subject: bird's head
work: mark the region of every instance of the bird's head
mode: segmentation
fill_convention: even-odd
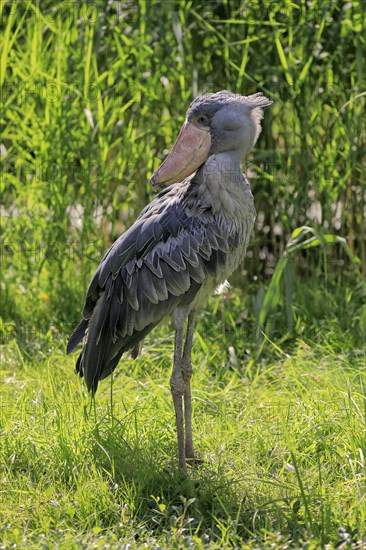
[[[261,131],[262,108],[273,103],[260,93],[247,96],[232,93],[224,90],[216,93],[205,94],[195,99],[191,104],[187,112],[185,121],[171,151],[165,160],[152,176],[150,182],[155,189],[179,182],[193,173],[207,160],[209,156],[224,152],[232,153],[240,159],[249,152],[255,143]]]

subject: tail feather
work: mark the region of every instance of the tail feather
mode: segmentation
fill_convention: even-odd
[[[154,327],[156,323],[151,323],[141,330],[134,330],[132,334],[123,338],[119,338],[115,339],[114,334],[111,329],[110,323],[106,321],[109,315],[110,303],[103,292],[100,296],[94,308],[90,319],[83,324],[84,329],[87,327],[83,348],[78,358],[76,365],[76,371],[82,377],[84,377],[88,390],[94,394],[97,389],[99,380],[102,380],[112,373],[118,364],[124,352],[133,348],[136,349],[139,343]],[[82,332],[82,322],[71,337],[69,342],[68,349],[72,350],[81,339],[85,332],[80,336]]]
[[[88,327],[89,320],[87,319],[82,319],[82,320],[78,325],[70,337],[67,346],[66,351],[67,355],[71,353],[82,340],[84,338],[86,331]]]
[[[75,373],[80,375],[80,377],[83,377],[83,351],[79,354],[75,367]]]
[[[82,361],[82,369],[88,390],[91,390],[94,394],[97,389],[98,383],[105,366],[108,361],[112,340],[108,324],[105,322],[108,311],[104,293],[102,293],[99,298],[95,306],[89,322],[87,338],[82,352],[83,356]]]

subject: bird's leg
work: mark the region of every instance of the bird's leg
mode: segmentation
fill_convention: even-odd
[[[185,472],[186,470],[185,450],[184,433],[183,402],[184,384],[182,374],[182,350],[183,328],[176,329],[174,351],[174,362],[172,374],[170,381],[171,390],[174,406],[176,418],[177,435],[178,443],[179,469]]]
[[[193,340],[193,336],[195,321],[195,316],[194,312],[191,312],[188,317],[187,328],[184,349],[182,359],[182,372],[184,384],[184,406],[185,428],[185,450],[186,458],[190,461],[194,461],[194,454],[192,430],[192,418],[191,395],[191,391],[190,382],[192,374],[191,352]]]

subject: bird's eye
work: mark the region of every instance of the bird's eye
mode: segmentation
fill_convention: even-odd
[[[198,118],[198,122],[201,124],[207,124],[208,120],[208,117],[205,115],[200,115]]]

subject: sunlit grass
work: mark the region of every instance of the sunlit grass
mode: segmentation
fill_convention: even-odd
[[[82,381],[72,373],[75,357],[66,357],[59,337],[40,340],[42,347],[28,358],[11,338],[3,349],[2,414],[1,418],[2,540],[6,547],[13,543],[25,548],[46,541],[48,545],[64,544],[68,547],[102,547],[106,543],[172,547],[191,546],[217,548],[239,546],[246,540],[248,547],[270,548],[272,544],[297,547],[306,541],[310,549],[341,540],[337,529],[343,528],[355,542],[362,537],[366,520],[364,442],[365,425],[364,358],[363,348],[356,349],[347,335],[342,338],[337,324],[329,323],[327,334],[317,343],[305,337],[275,350],[268,342],[257,360],[255,343],[247,341],[247,359],[242,358],[236,334],[228,330],[226,313],[221,321],[219,312],[208,319],[203,315],[199,324],[194,352],[194,433],[197,451],[205,463],[185,479],[178,473],[174,416],[169,389],[172,336],[167,326],[157,330],[147,339],[144,354],[135,361],[126,357],[112,379],[102,382],[94,404],[86,394]],[[216,335],[204,329],[217,322]],[[236,359],[227,351],[230,346],[239,350]],[[199,337],[200,333],[208,334],[203,342]],[[233,313],[239,304],[234,298]]]
[[[152,1],[40,2],[0,2],[0,81],[1,285],[0,548],[99,548],[131,546],[153,548],[318,548],[325,544],[349,547],[365,537],[365,344],[366,340],[365,245],[365,54],[363,2],[308,2],[165,0],[162,8]],[[102,382],[94,404],[86,394],[83,382],[72,374],[75,358],[64,356],[65,341],[79,317],[87,284],[103,253],[153,196],[147,181],[171,145],[191,99],[199,93],[224,89],[246,94],[262,91],[275,102],[264,118],[262,135],[245,166],[254,194],[258,217],[244,269],[235,274],[228,298],[215,297],[199,318],[194,347],[194,432],[197,451],[205,463],[185,479],[178,474],[173,410],[169,389],[172,335],[167,326],[157,329],[146,341],[143,356],[134,361],[124,358],[113,379]]]

